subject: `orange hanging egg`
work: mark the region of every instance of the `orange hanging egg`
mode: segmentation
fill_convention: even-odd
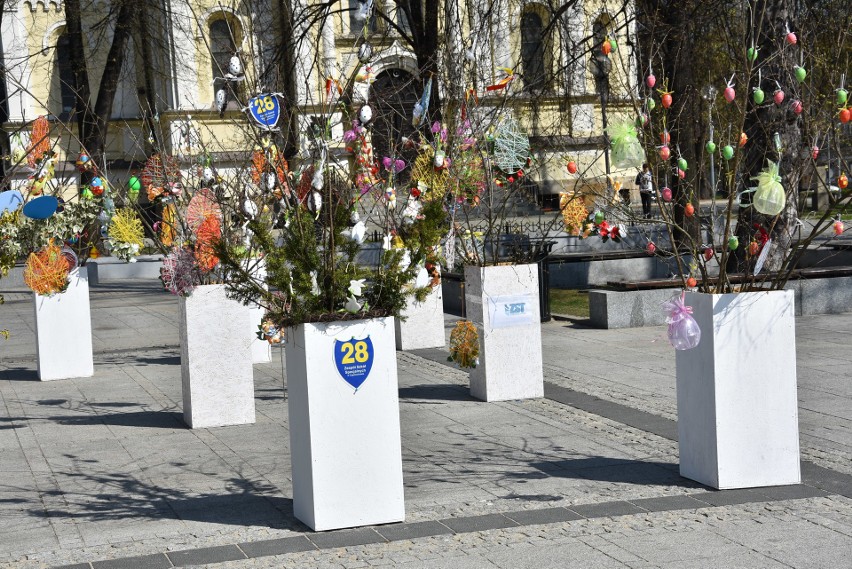
[[[686,282],[687,287],[690,288],[694,288],[697,286],[697,282],[695,278],[693,277],[689,277]]]
[[[684,209],[684,213],[686,217],[691,217],[694,215],[695,211],[694,205],[690,203],[686,204],[686,205]]]

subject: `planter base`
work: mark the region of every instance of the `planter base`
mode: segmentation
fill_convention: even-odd
[[[289,330],[286,348],[286,366],[294,516],[314,530],[319,531],[404,521],[404,505],[397,373],[393,317],[348,322],[305,324]],[[344,379],[337,362],[347,359],[342,354],[361,355],[370,372],[357,389]],[[353,346],[369,336],[373,354],[367,359],[363,344],[357,346],[360,352],[343,348],[342,344]]]
[[[797,484],[801,482],[800,467],[796,370],[794,300],[792,290],[718,295],[687,293],[685,302],[693,308],[693,315],[701,329],[702,336],[698,347],[676,353],[680,475],[718,489],[725,489]]]
[[[249,327],[249,309],[237,301],[227,299],[225,285],[207,285],[196,287],[190,296],[179,298],[179,316],[181,347],[181,366],[184,420],[192,429],[255,423],[254,385],[250,346],[251,339],[246,332]]]
[[[544,397],[541,333],[539,309],[537,264],[465,268],[465,294],[468,319],[475,323],[479,331],[480,350],[479,365],[470,372],[470,388],[472,396],[483,401],[495,401]]]
[[[86,270],[78,268],[71,271],[69,276],[70,284],[65,292],[48,297],[34,294],[38,378],[43,381],[93,376],[94,372],[88,276]]]
[[[413,297],[408,298],[406,309],[401,314],[406,320],[396,319],[396,350],[408,350],[444,347],[446,342],[445,337],[443,302],[443,296],[441,286],[436,286],[422,303],[417,303]]]

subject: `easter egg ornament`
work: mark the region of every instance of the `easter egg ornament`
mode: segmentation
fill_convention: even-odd
[[[794,74],[796,79],[799,83],[803,83],[807,76],[807,72],[805,68],[800,66],[794,66]]]
[[[745,132],[741,132],[739,143],[740,148],[745,146],[745,145],[748,141],[748,137]]]
[[[30,201],[25,204],[22,211],[25,216],[32,219],[46,219],[52,216],[57,211],[58,205],[58,199],[52,196],[41,196]]]
[[[665,161],[669,160],[669,159],[671,155],[670,149],[668,146],[664,145],[665,146],[660,147],[659,152],[660,158]]]
[[[796,99],[791,102],[790,107],[793,113],[797,115],[801,115],[803,111],[803,105],[801,101],[797,99]]]
[[[703,254],[705,261],[709,261],[714,256],[715,252],[713,248],[711,247],[706,247],[703,252]]]
[[[372,58],[373,54],[373,48],[370,43],[366,41],[360,45],[358,49],[358,58],[360,63],[365,64],[369,62]]]
[[[662,145],[666,145],[670,143],[670,136],[669,131],[665,130],[661,133],[660,137]]]
[[[844,225],[842,221],[838,220],[834,222],[833,227],[834,234],[840,236],[844,231]]]
[[[838,181],[838,186],[841,190],[845,190],[848,186],[848,179],[847,174],[843,173],[839,176]]]
[[[648,88],[653,88],[656,84],[656,78],[654,74],[650,73],[646,78],[645,82]]]
[[[667,92],[662,94],[661,101],[662,106],[666,109],[670,108],[673,103],[673,100],[671,92]]]
[[[773,99],[776,105],[779,106],[782,104],[785,99],[785,94],[783,90],[779,89],[777,89],[773,94]]]
[[[794,45],[796,44],[798,40],[797,36],[794,32],[788,31],[785,37],[785,41],[786,41],[788,45]]]
[[[373,117],[373,113],[372,109],[369,104],[364,104],[361,108],[359,112],[359,120],[363,126],[370,122]]]
[[[814,145],[811,149],[811,156],[813,160],[817,160],[819,155],[820,150],[818,146]]]
[[[842,87],[836,90],[836,101],[839,106],[843,106],[847,104],[848,98],[848,91]]]
[[[572,160],[567,163],[567,171],[571,174],[576,174],[578,170],[578,167],[575,161]]]
[[[687,203],[685,207],[684,208],[684,215],[689,218],[693,217],[694,213],[695,213],[695,209],[692,203]]]
[[[664,187],[661,191],[661,198],[666,202],[671,202],[673,194],[672,195],[672,190],[668,187]]]
[[[679,157],[677,162],[678,166],[679,169],[685,171],[688,169],[688,163],[686,159],[682,157]]]
[[[604,220],[605,219],[604,214],[602,211],[596,211],[594,215],[594,218],[595,224],[600,225]]]
[[[601,47],[601,49],[602,53],[606,56],[610,55],[610,54],[612,50],[612,45],[611,41],[607,38],[608,39],[605,39]]]
[[[758,87],[753,88],[752,99],[757,106],[763,103],[765,99],[765,94],[763,90]]]
[[[706,143],[705,147],[705,151],[709,154],[713,154],[716,152],[717,146],[715,142],[711,140]]]
[[[728,248],[731,252],[732,251],[736,250],[739,246],[739,240],[737,236],[731,236],[728,241]]]
[[[733,102],[736,97],[736,93],[734,87],[729,84],[725,89],[723,94],[726,101],[729,103]]]
[[[850,108],[846,108],[840,110],[838,117],[841,123],[845,124],[849,123],[852,118],[852,111]]]
[[[731,145],[727,145],[722,148],[722,155],[725,160],[731,160],[733,157],[735,152],[733,147]]]
[[[646,253],[650,255],[654,255],[657,249],[655,244],[653,241],[649,241],[646,247]]]
[[[749,61],[753,63],[756,59],[757,61],[759,48],[753,46],[748,48],[747,53],[747,57]]]

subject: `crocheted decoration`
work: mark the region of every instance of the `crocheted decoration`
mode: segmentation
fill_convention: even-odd
[[[565,225],[566,231],[571,235],[579,235],[589,214],[585,207],[583,199],[581,195],[565,192],[560,192],[560,207]]]
[[[479,348],[478,333],[474,324],[469,321],[459,321],[451,333],[449,350],[450,354],[448,361],[453,361],[463,368],[475,368],[478,363]]]
[[[111,248],[113,255],[127,262],[137,255],[143,245],[144,233],[142,223],[131,208],[125,208],[120,210],[113,216],[109,226],[108,233]]]
[[[31,131],[29,148],[27,150],[27,161],[30,168],[34,168],[41,159],[45,153],[50,151],[50,142],[49,138],[50,126],[46,116],[41,116],[33,121]]]
[[[172,250],[164,257],[162,267],[160,273],[160,277],[165,289],[175,295],[184,296],[190,294],[197,284],[197,270],[195,264],[195,257],[190,249],[181,247]]]
[[[188,205],[186,213],[186,220],[189,227],[193,232],[197,231],[201,224],[209,217],[214,217],[221,220],[222,214],[221,209],[215,198],[213,191],[207,188],[202,188],[192,197]]]
[[[179,183],[181,179],[181,173],[179,165],[176,159],[170,156],[163,158],[159,155],[155,154],[148,159],[141,173],[141,180],[150,201],[154,201],[159,197],[170,192],[172,185]]]
[[[51,295],[63,292],[67,289],[69,282],[68,277],[70,269],[69,264],[60,247],[52,244],[44,249],[30,254],[27,260],[24,272],[24,280],[26,285],[38,295]]]
[[[221,236],[221,224],[219,218],[212,216],[207,216],[199,226],[196,232],[195,255],[196,261],[200,270],[205,273],[212,271],[220,261],[214,252],[214,246]]]
[[[494,147],[493,158],[496,165],[505,173],[513,173],[525,167],[530,153],[530,143],[527,135],[521,131],[517,121],[511,118],[506,118],[497,125],[493,133],[494,141]]]

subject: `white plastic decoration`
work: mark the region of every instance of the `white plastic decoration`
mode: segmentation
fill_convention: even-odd
[[[369,123],[373,116],[373,112],[371,107],[367,103],[360,108],[359,114],[359,120],[362,125]]]
[[[767,215],[774,216],[779,214],[783,210],[786,203],[786,198],[784,189],[780,177],[778,164],[768,160],[769,166],[761,171],[758,175],[751,178],[752,180],[756,180],[758,183],[753,200],[753,205],[758,212]]]
[[[525,166],[530,152],[529,137],[521,131],[517,121],[511,118],[507,118],[500,122],[495,129],[494,136],[495,145],[494,152],[494,161],[503,172],[513,173]]]

